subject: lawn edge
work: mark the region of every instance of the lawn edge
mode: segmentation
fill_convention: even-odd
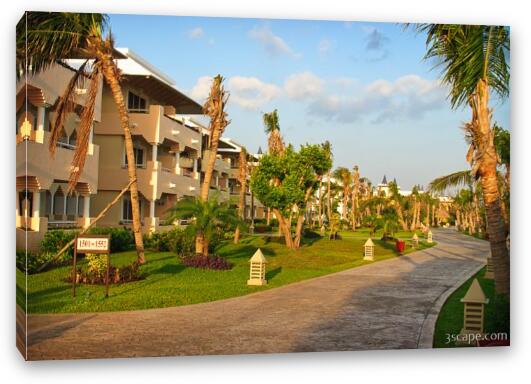
[[[470,279],[483,269],[485,265],[483,263],[470,272],[463,273],[458,281],[451,287],[441,294],[431,307],[424,320],[421,329],[417,346],[420,349],[438,349],[433,347],[436,323],[442,308],[452,294]]]

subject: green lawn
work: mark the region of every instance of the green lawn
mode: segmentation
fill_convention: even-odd
[[[506,332],[508,336],[510,327],[509,318],[509,302],[505,296],[495,295],[494,280],[490,279],[484,279],[485,267],[483,269],[457,289],[447,300],[443,306],[437,320],[435,329],[433,346],[437,348],[447,348],[456,347],[454,342],[447,343],[447,334],[451,334],[455,335],[459,334],[463,326],[464,307],[460,300],[465,295],[471,284],[474,278],[477,278],[485,294],[490,300],[485,309],[485,333],[491,333]]]
[[[71,298],[71,285],[64,281],[71,271],[71,267],[63,267],[38,274],[28,276],[28,313],[98,312],[168,307],[212,301],[233,297],[272,288],[370,263],[363,260],[362,248],[366,238],[360,233],[350,236],[346,232],[343,240],[329,240],[325,238],[306,240],[298,251],[288,250],[277,238],[269,241],[261,235],[244,238],[238,246],[228,242],[217,251],[235,265],[228,271],[202,270],[183,266],[174,254],[167,252],[146,252],[147,263],[141,268],[147,278],[143,280],[110,287],[110,298],[104,299],[104,286],[80,285],[77,289],[77,298]],[[268,260],[266,277],[269,285],[262,287],[250,287],[246,285],[249,271],[248,261],[259,246]],[[392,242],[385,243],[375,239],[375,261],[379,261],[397,256]],[[134,251],[112,254],[112,263],[117,266],[128,264],[137,257]],[[17,270],[17,301],[23,308],[25,279],[24,274]],[[421,249],[430,246],[421,242]],[[407,253],[413,250],[408,247]]]

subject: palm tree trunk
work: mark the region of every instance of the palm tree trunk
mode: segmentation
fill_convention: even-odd
[[[497,168],[497,154],[494,144],[492,131],[490,123],[490,116],[491,112],[488,107],[488,95],[489,97],[488,85],[486,81],[481,80],[478,84],[477,88],[476,103],[478,115],[478,127],[485,146],[482,156],[478,160],[480,178],[487,217],[487,231],[491,248],[491,258],[492,256],[496,292],[500,294],[509,294],[510,290],[510,264],[509,253],[506,244],[506,228],[503,222],[502,217],[500,203],[500,195],[498,187]]]
[[[118,109],[120,117],[120,122],[124,135],[129,180],[132,181],[130,188],[133,222],[133,232],[134,236],[138,262],[141,264],[145,263],[144,247],[142,238],[140,212],[138,188],[136,173],[136,164],[134,156],[133,144],[129,124],[129,117],[126,109],[122,92],[119,82],[118,70],[111,57],[99,52],[103,67],[103,74],[111,90],[114,101]]]
[[[328,174],[327,187],[327,217],[329,225],[331,221],[332,210],[331,197],[331,179],[330,181],[331,176],[331,172],[329,170]]]
[[[321,228],[323,224],[322,215],[323,211],[322,192],[322,179],[321,177],[319,186],[318,203],[319,203],[318,208],[318,218],[319,228]]]

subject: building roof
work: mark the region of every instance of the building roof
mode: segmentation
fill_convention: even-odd
[[[202,114],[202,106],[194,100],[187,96],[176,88],[174,81],[167,75],[155,67],[146,60],[128,48],[118,48],[116,49],[127,58],[117,60],[118,66],[122,73],[125,81],[133,86],[141,89],[150,97],[166,105],[170,105],[175,107],[177,113],[184,114]]]
[[[382,180],[381,184],[386,185],[388,184],[387,180],[386,175],[384,175]]]

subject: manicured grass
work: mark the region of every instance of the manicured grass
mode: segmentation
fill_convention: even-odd
[[[494,279],[484,279],[485,268],[468,280],[451,295],[443,306],[437,320],[435,329],[433,346],[436,348],[447,348],[456,347],[453,341],[448,342],[448,334],[453,335],[459,334],[463,326],[464,306],[460,301],[464,296],[475,278],[478,278],[480,285],[486,296],[490,299],[489,303],[485,306],[485,333],[494,333],[505,332],[509,337],[510,324],[509,320],[510,310],[509,302],[505,296],[495,294]]]
[[[231,270],[225,271],[202,270],[183,266],[179,261],[176,255],[169,252],[146,252],[148,262],[140,268],[146,276],[144,280],[118,285],[110,285],[110,298],[104,299],[104,286],[78,285],[76,298],[71,298],[71,285],[64,281],[71,271],[71,267],[62,267],[35,275],[28,276],[28,313],[92,312],[130,310],[166,307],[213,301],[247,294],[371,263],[363,260],[362,248],[366,238],[346,237],[342,240],[314,239],[306,239],[302,247],[295,251],[286,248],[281,239],[269,239],[262,236],[245,237],[238,246],[228,242],[217,251],[235,265]],[[257,248],[261,248],[268,261],[266,277],[269,285],[262,287],[249,287],[246,283],[249,272],[248,261]],[[375,262],[397,256],[393,243],[375,240]],[[112,254],[112,263],[117,266],[128,264],[136,258],[135,251]],[[24,274],[17,270],[17,302],[24,308]],[[421,248],[426,248],[427,244],[421,243]]]

